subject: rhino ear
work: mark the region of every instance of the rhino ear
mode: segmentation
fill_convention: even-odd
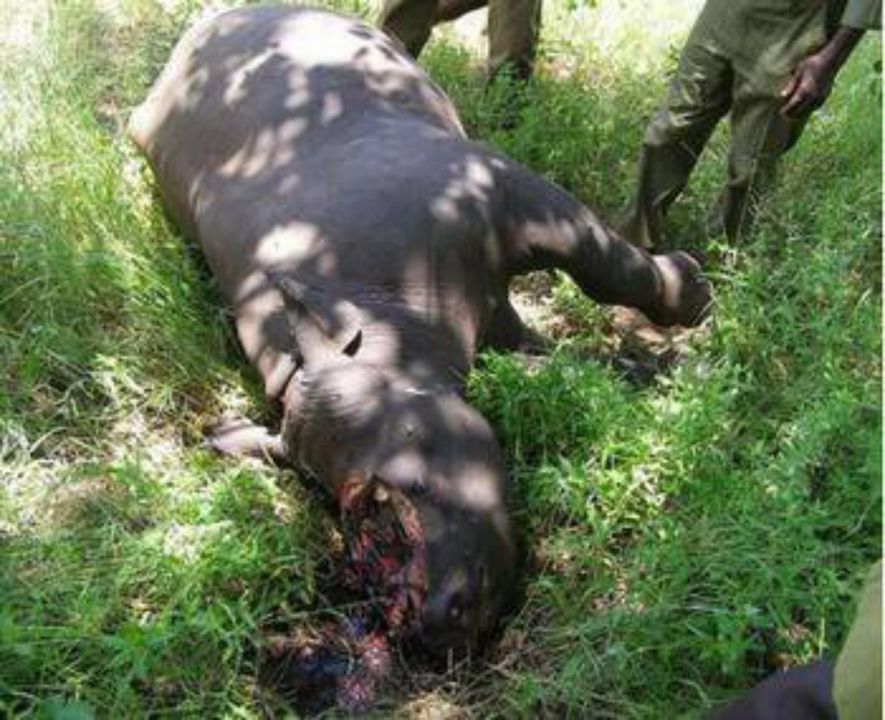
[[[346,299],[335,296],[334,292],[315,285],[308,284],[279,272],[268,272],[267,276],[272,284],[279,289],[283,297],[288,321],[299,349],[306,362],[336,354],[355,356],[359,350],[362,342],[361,314],[358,308]]]

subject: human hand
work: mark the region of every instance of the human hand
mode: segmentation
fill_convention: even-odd
[[[784,101],[781,111],[782,115],[790,119],[796,119],[807,115],[824,103],[830,93],[835,78],[841,67],[850,55],[864,33],[863,29],[841,26],[825,46],[799,63],[786,87],[781,91],[781,97]]]
[[[837,69],[826,53],[818,53],[808,57],[799,64],[788,83],[781,92],[781,97],[784,101],[781,111],[782,115],[789,119],[797,119],[809,114],[822,105],[830,94]]]

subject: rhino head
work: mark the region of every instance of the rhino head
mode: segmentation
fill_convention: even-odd
[[[303,465],[338,496],[348,553],[348,578],[378,600],[390,630],[402,636],[415,636],[431,652],[474,648],[494,627],[515,592],[517,550],[505,499],[507,475],[498,443],[488,422],[462,399],[458,388],[423,376],[420,382],[393,359],[389,346],[403,340],[389,322],[374,323],[347,301],[332,302],[324,306],[310,288],[283,277],[273,279],[284,292],[289,320],[301,355],[299,419],[292,423],[287,442]]]

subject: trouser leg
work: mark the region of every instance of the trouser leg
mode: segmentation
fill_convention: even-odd
[[[755,216],[756,206],[761,196],[773,183],[779,158],[796,143],[804,128],[805,120],[789,120],[781,115],[782,100],[774,89],[760,90],[746,78],[736,77],[734,89],[734,101],[731,114],[731,138],[728,167],[728,182],[721,202],[725,234],[730,241],[736,242],[749,231]]]
[[[384,31],[400,40],[412,56],[417,59],[428,40],[437,14],[437,0],[386,0],[379,21],[379,25]]]
[[[646,247],[660,246],[663,236],[663,220],[668,209],[684,188],[700,154],[718,122],[726,113],[730,105],[733,73],[730,63],[707,46],[702,33],[696,29],[688,41],[681,56],[676,76],[671,84],[664,106],[658,111],[647,128],[640,153],[638,187],[626,221],[622,227],[622,234],[633,243]]]
[[[440,0],[438,3],[438,8],[435,19],[435,23],[448,22],[458,19],[463,15],[478,9],[484,7],[488,4],[488,0]]]
[[[489,0],[489,72],[492,77],[500,71],[512,72],[517,79],[525,80],[529,78],[532,72],[540,27],[541,13],[541,0]]]
[[[880,559],[869,572],[857,606],[857,610],[846,640],[836,662],[834,678],[833,696],[840,720],[858,720],[882,717],[882,646],[883,642],[882,625],[882,560]]]

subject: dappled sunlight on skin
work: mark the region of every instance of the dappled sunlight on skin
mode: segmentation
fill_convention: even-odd
[[[238,333],[247,356],[259,369],[269,396],[284,401],[281,438],[242,431],[243,452],[262,452],[248,442],[275,442],[272,454],[308,468],[335,495],[354,481],[386,483],[404,492],[417,511],[427,543],[428,592],[420,635],[433,649],[472,646],[493,628],[515,589],[516,544],[504,501],[507,472],[489,423],[463,401],[464,383],[481,342],[495,330],[496,345],[517,348],[524,329],[506,299],[511,277],[537,268],[560,267],[570,273],[586,293],[598,300],[631,304],[670,320],[698,321],[672,293],[651,256],[619,239],[589,210],[564,191],[500,155],[467,140],[450,101],[385,35],[358,22],[324,12],[258,8],[207,19],[185,36],[143,106],[133,116],[131,134],[147,154],[172,217],[199,242],[225,296],[233,306]]]
[[[474,509],[480,512],[486,511],[490,512],[501,506],[503,499],[493,484],[483,480],[483,475],[488,469],[477,463],[469,463],[458,473],[453,502],[466,509]]]
[[[527,534],[524,598],[486,655],[429,666],[411,646],[393,664],[407,662],[378,715],[664,717],[695,714],[771,669],[768,652],[796,662],[840,641],[857,566],[878,549],[880,469],[878,262],[879,174],[869,149],[882,139],[876,112],[857,112],[877,93],[878,36],[863,51],[781,192],[754,244],[727,258],[712,248],[722,298],[716,322],[703,327],[684,360],[640,389],[628,386],[584,351],[679,353],[684,342],[631,313],[602,309],[561,278],[554,283],[549,332],[563,349],[525,373],[517,358],[488,354],[471,378],[471,400],[491,422],[507,454],[515,525]],[[175,17],[163,16],[158,0],[84,0],[53,4],[50,25],[4,55],[0,111],[5,242],[0,263],[6,314],[0,352],[8,367],[0,421],[0,669],[14,714],[202,715],[291,713],[288,697],[263,686],[251,648],[278,633],[354,609],[337,584],[343,542],[334,507],[292,474],[222,461],[201,450],[202,429],[221,415],[275,418],[237,348],[206,267],[162,218],[152,179],[119,127],[198,3],[181,0]],[[697,14],[689,2],[645,3],[599,0],[581,16],[558,14],[566,0],[552,0],[536,79],[517,130],[493,131],[498,114],[472,58],[437,39],[425,59],[451,90],[467,123],[584,198],[615,208],[646,116],[661,93],[680,41],[667,17],[682,13],[684,30]],[[396,277],[392,284],[322,283],[335,327],[348,328],[347,301],[361,313],[358,332],[329,340],[343,350],[356,337],[379,363],[401,362],[409,379],[404,395],[435,392],[440,377],[458,388],[460,375],[442,370],[465,352],[436,350],[440,333],[421,308],[456,317],[443,300]],[[264,177],[257,164],[271,146],[269,166],[291,157],[281,139],[310,144],[315,127],[338,127],[354,111],[346,93],[327,87],[306,130],[307,115],[254,127],[266,140],[238,145],[211,167],[250,173],[273,205],[326,178],[326,169]],[[388,239],[400,218],[382,208],[422,199],[411,178],[379,193],[374,189],[398,177],[387,158],[359,181],[374,199],[355,211],[383,263],[403,257]],[[428,170],[438,178],[422,201],[441,227],[502,196],[499,182],[476,188],[455,161]],[[396,443],[393,434],[380,475],[408,480],[430,472],[424,448]],[[248,320],[278,377],[263,376],[276,398],[297,366],[279,361],[259,306]],[[312,216],[292,235],[333,242],[342,237],[340,218]],[[223,199],[234,227],[264,203]],[[549,223],[565,239],[572,223],[532,210],[538,238]],[[451,555],[447,593],[461,586],[471,563]],[[264,217],[256,230],[284,242],[288,218]],[[279,290],[258,272],[249,288],[279,308]],[[307,263],[337,275],[338,251],[318,252]],[[44,15],[48,1],[7,2],[16,13]],[[416,414],[405,402],[368,411],[367,415],[403,408],[403,423],[414,427]],[[346,189],[310,196],[345,210]],[[229,522],[222,533],[200,539],[199,525]],[[431,125],[416,130],[429,144],[446,133]],[[689,221],[685,235],[705,243],[702,225]],[[446,518],[438,513],[433,537],[446,539]],[[816,189],[806,179],[822,172],[828,182]],[[482,235],[490,258],[497,230]],[[365,10],[373,0],[335,0]],[[701,181],[691,207],[713,187]],[[422,278],[419,252],[411,280]],[[574,71],[559,81],[561,63]]]
[[[495,180],[493,169],[502,170],[501,162],[476,156],[468,156],[464,162],[455,164],[449,168],[453,177],[440,196],[431,201],[429,208],[433,216],[443,224],[449,226],[457,226],[465,213],[464,208],[474,206],[485,207],[489,205],[495,189]],[[498,267],[502,265],[502,259],[494,232],[490,229],[482,240],[484,253],[492,266]]]

